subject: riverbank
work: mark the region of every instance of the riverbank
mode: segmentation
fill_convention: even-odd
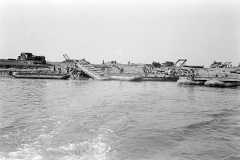
[[[123,75],[128,76],[144,76],[145,74],[144,69],[143,71],[144,66],[148,66],[145,64],[129,64],[131,65],[125,64],[120,64],[118,63],[114,64],[108,63],[106,64],[92,64],[92,65],[100,70],[105,74],[111,76]],[[70,71],[72,69],[70,68],[75,68],[75,64],[73,63],[57,62],[49,62],[47,63],[51,65],[51,67],[45,68],[40,68],[36,69],[28,68],[23,69],[17,68],[0,69],[0,76],[7,76],[9,73],[9,71],[24,72],[29,72],[36,73],[41,72],[58,73],[58,69],[61,68],[61,73],[67,73],[67,68],[68,66]],[[240,75],[240,74],[235,74],[240,72],[240,67],[233,67],[229,68],[198,68],[194,69],[196,74],[200,75],[198,76],[209,77],[217,76],[219,77],[226,76],[226,74],[230,76],[239,75]],[[168,67],[164,67],[160,68],[152,68],[152,73],[156,74],[161,71],[163,72],[167,71]],[[187,71],[191,69],[192,68],[186,67],[182,67],[182,73],[186,73]],[[121,69],[122,67],[123,71],[121,72],[120,68]],[[54,69],[54,65],[55,67],[55,72]]]
[[[152,76],[161,74],[165,74],[173,66],[162,66],[159,68],[153,67],[153,64],[133,63],[123,64],[112,61],[111,63],[97,64],[90,64],[105,75],[108,76],[145,76],[150,75]],[[78,76],[81,74],[80,78],[91,78],[84,73],[79,69],[77,68],[75,63],[71,60],[67,60],[62,62],[53,62],[47,61],[45,65],[32,64],[32,62],[29,64],[25,64],[21,61],[14,61],[14,63],[9,61],[8,63],[17,64],[21,67],[11,68],[0,68],[0,76],[4,76],[8,75],[10,71],[13,72],[15,71],[20,72],[29,72],[36,73],[40,72],[59,73],[69,73],[74,70],[76,72],[72,72],[73,76]],[[194,68],[186,66],[186,67],[182,66],[179,71],[176,75],[180,76],[184,75],[188,75],[190,71],[194,70],[194,73],[204,77],[210,77],[215,76],[219,77],[226,76],[233,76],[237,74],[235,73],[240,73],[240,67],[236,67],[214,68]],[[86,59],[82,59],[78,61],[81,63],[90,63],[85,60]],[[28,62],[26,59],[24,62]],[[175,70],[177,67],[175,65]]]

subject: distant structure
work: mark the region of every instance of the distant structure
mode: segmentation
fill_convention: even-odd
[[[116,61],[112,61],[109,63],[115,64],[118,62]]]
[[[164,61],[166,62],[162,63],[162,66],[169,67],[174,65],[174,62],[168,61]]]
[[[49,66],[50,65],[46,64],[46,61],[44,56],[36,56],[31,53],[25,52],[27,53],[23,52],[18,57],[17,59],[0,59],[0,68],[8,69],[9,68],[39,68],[43,67],[44,68]]]
[[[195,68],[204,68],[204,65],[185,65],[182,67]]]
[[[27,53],[23,52],[19,55],[21,56],[18,56],[17,60],[20,61],[32,61],[33,64],[46,64],[46,61],[44,56],[36,56],[31,53],[25,52]]]
[[[158,62],[154,62],[153,60],[152,65],[152,66],[156,68],[160,68],[161,66],[162,65]]]
[[[238,67],[240,67],[240,62],[238,62]]]
[[[222,68],[227,67],[225,68],[232,67],[231,62],[224,62],[226,63],[218,62],[214,61],[209,67],[212,68]]]

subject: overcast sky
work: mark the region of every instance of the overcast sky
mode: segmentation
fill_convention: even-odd
[[[0,0],[0,59],[7,58],[16,58],[22,52],[30,52],[36,55],[42,55],[46,57],[47,61],[64,61],[63,54],[67,54],[70,58],[77,59],[85,58],[92,63],[102,63],[103,60],[108,61],[115,60],[121,63],[126,63],[130,61],[134,63],[152,63],[152,61],[157,61],[161,62],[168,61],[175,61],[181,58],[188,59],[187,64],[192,65],[205,65],[207,68],[214,60],[223,62],[230,61],[235,65],[240,61],[240,0],[71,0]]]

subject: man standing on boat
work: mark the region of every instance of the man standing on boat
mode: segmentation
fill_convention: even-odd
[[[121,66],[120,68],[120,74],[123,74],[123,70],[124,70]]]
[[[58,68],[59,74],[61,74],[61,68]]]
[[[69,67],[68,66],[66,67],[67,73],[68,75],[69,73]]]

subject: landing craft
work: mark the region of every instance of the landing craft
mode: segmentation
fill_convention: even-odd
[[[157,73],[153,73],[151,70],[150,72],[145,70],[145,76],[142,77],[142,81],[174,81],[174,82],[178,80],[179,78],[179,72],[183,66],[186,62],[188,60],[184,59],[179,59],[169,70],[165,72],[166,71],[158,71]],[[177,65],[180,61],[181,63],[177,68]]]

